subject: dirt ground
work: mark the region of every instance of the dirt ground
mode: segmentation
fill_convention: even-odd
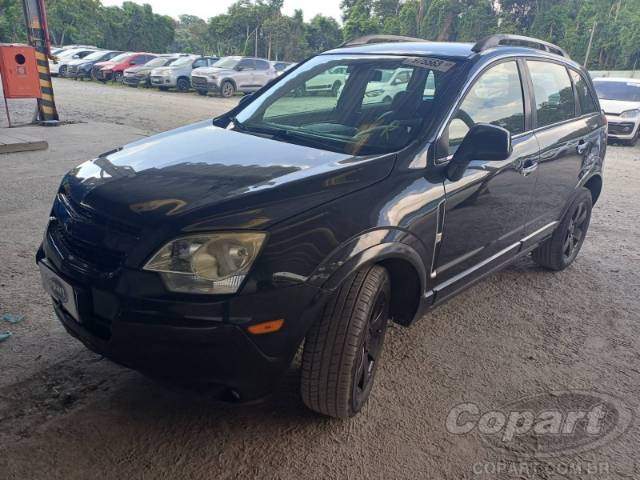
[[[545,273],[527,258],[475,286],[407,329],[393,325],[387,337],[384,358],[371,399],[359,416],[347,421],[328,420],[306,411],[298,396],[299,373],[295,364],[274,397],[254,406],[229,406],[212,401],[207,395],[162,385],[92,354],[62,330],[41,287],[34,256],[46,223],[51,201],[64,171],[121,143],[224,112],[237,101],[57,80],[54,84],[61,117],[78,123],[55,128],[32,127],[27,130],[50,141],[48,151],[0,156],[0,313],[24,314],[26,319],[15,325],[0,321],[0,331],[12,330],[13,336],[0,344],[0,479],[104,479],[345,478],[427,479],[560,478],[640,479],[640,425],[636,422],[621,436],[596,449],[562,461],[607,463],[607,473],[578,475],[554,472],[531,475],[477,473],[475,465],[503,461],[501,454],[487,448],[477,434],[453,435],[444,427],[449,410],[463,402],[475,402],[485,411],[530,395],[559,390],[576,389],[613,395],[637,414],[640,407],[640,172],[640,148],[610,147],[606,164],[604,193],[594,210],[590,232],[575,265],[561,273]],[[29,121],[32,104],[12,102],[17,121]]]

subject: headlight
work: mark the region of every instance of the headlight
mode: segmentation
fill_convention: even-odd
[[[366,96],[369,97],[374,97],[382,95],[384,92],[384,90],[380,89],[376,89],[378,90],[372,90],[365,93]]]
[[[632,110],[625,111],[620,114],[621,119],[622,118],[628,119],[631,118],[635,118],[639,116],[640,116],[640,109],[634,109]]]
[[[144,270],[159,272],[167,288],[175,292],[205,294],[226,294],[235,293],[248,273],[258,254],[265,238],[265,233],[218,233],[190,235],[173,240],[160,249],[145,266]]]

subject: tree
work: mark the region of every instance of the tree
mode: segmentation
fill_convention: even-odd
[[[26,42],[26,26],[22,9],[20,3],[13,0],[0,0],[0,42],[5,42],[9,43],[22,42]]]
[[[308,46],[311,52],[322,52],[337,47],[342,41],[342,34],[340,26],[334,18],[320,15],[316,15],[307,26],[307,34],[306,34]]]

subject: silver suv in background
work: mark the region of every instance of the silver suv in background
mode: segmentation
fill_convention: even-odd
[[[220,59],[217,57],[202,57],[195,55],[187,55],[177,59],[169,65],[153,69],[150,73],[150,83],[152,87],[157,87],[161,90],[168,90],[171,88],[175,88],[180,91],[188,91],[191,85],[190,77],[193,69],[212,65]]]
[[[191,76],[192,85],[200,95],[207,95],[210,91],[227,98],[238,92],[248,93],[258,90],[277,76],[277,72],[271,63],[264,59],[250,57],[231,56],[223,58],[212,67],[194,69]]]

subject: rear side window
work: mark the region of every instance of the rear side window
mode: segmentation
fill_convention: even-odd
[[[597,105],[594,99],[586,81],[584,79],[578,72],[571,71],[571,73],[578,96],[580,104],[582,114],[594,113],[598,111]]]
[[[269,63],[265,61],[259,60],[255,60],[256,69],[259,70],[268,70],[269,68]]]
[[[255,69],[255,65],[253,60],[249,59],[242,59],[237,66],[245,70],[253,70]]]
[[[572,84],[568,73],[565,67],[554,63],[538,61],[527,61],[531,75],[534,91],[537,114],[537,127],[543,127],[571,119],[575,117],[575,99]]]
[[[508,130],[514,135],[524,132],[524,107],[522,87],[518,68],[516,62],[510,61],[492,67],[482,75],[470,89],[449,126],[449,154],[453,154],[457,149],[470,129],[477,123],[488,123],[500,126]]]

